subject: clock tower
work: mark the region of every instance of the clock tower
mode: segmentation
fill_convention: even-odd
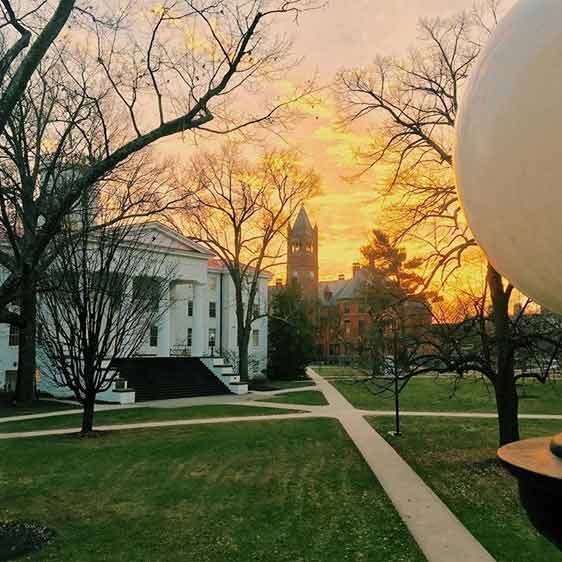
[[[318,295],[319,268],[318,263],[318,230],[317,225],[313,227],[303,206],[300,210],[293,226],[289,226],[288,232],[287,283],[288,286],[298,284],[301,288],[304,296],[312,299],[316,299]]]

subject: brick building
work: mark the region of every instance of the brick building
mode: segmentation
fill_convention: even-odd
[[[362,297],[362,288],[369,276],[369,271],[357,263],[353,264],[351,277],[346,279],[343,274],[333,281],[319,281],[319,268],[318,227],[312,225],[304,207],[302,207],[293,226],[288,228],[287,269],[286,278],[288,284],[298,284],[311,304],[311,312],[314,316],[317,327],[317,355],[320,360],[340,359],[356,355],[369,335],[372,324],[372,319]],[[431,315],[424,302],[408,301],[402,304],[403,310],[402,317],[406,331],[412,333],[431,324]],[[282,287],[282,283],[279,279],[272,291]]]

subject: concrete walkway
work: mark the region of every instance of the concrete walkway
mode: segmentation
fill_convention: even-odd
[[[260,400],[288,392],[296,392],[296,389],[265,392],[252,392],[246,395],[230,395],[208,396],[149,401],[125,405],[115,404],[95,404],[95,412],[145,408],[179,408],[208,405],[234,405],[267,407],[300,411],[309,408],[294,404],[282,404],[262,402]],[[77,407],[64,410],[15,416],[0,417],[0,424],[4,423],[70,415],[82,414],[82,409]],[[68,404],[76,404],[68,401],[48,400]],[[317,387],[305,387],[306,390],[311,390]]]
[[[118,424],[96,426],[96,430],[119,430],[174,427],[226,423],[276,421],[291,419],[332,418],[338,419],[384,489],[429,562],[452,562],[457,560],[465,562],[494,562],[493,558],[462,524],[436,495],[382,437],[373,429],[364,416],[391,416],[395,412],[355,409],[335,387],[310,368],[309,375],[316,383],[316,389],[323,392],[328,402],[329,406],[314,406],[265,402],[260,399],[287,391],[253,393],[243,397],[207,397],[203,399],[185,399],[145,403],[140,407],[182,407],[203,404],[235,404],[293,410],[288,414],[246,416]],[[0,440],[75,433],[78,429],[58,429],[0,434]],[[444,417],[495,418],[496,414],[453,413],[449,412],[402,412],[402,415]],[[80,413],[80,409],[15,417],[0,419],[0,423],[4,422]],[[561,415],[526,415],[530,419],[562,419]],[[131,408],[136,406],[109,406],[99,405],[97,411]]]
[[[270,415],[220,417],[216,418],[203,418],[195,419],[131,423],[125,424],[97,425],[93,428],[97,431],[110,431],[175,427],[213,424],[264,421],[276,421],[280,420],[331,417],[332,416],[309,412],[295,413]],[[8,433],[0,433],[0,441],[9,439],[76,434],[81,428],[73,428],[43,430]]]
[[[360,411],[356,410],[340,393],[337,389],[310,368],[308,373],[325,395],[333,411],[379,481],[429,562],[452,562],[456,560],[466,562],[492,562],[495,560],[470,533],[439,498],[379,434],[371,426],[365,419]]]
[[[295,392],[299,389],[265,392],[257,392],[242,396],[229,395],[173,399],[144,402],[128,405],[97,404],[95,410],[97,412],[141,408],[182,408],[203,405],[238,405],[252,407],[265,407],[290,410],[297,412],[322,412],[322,416],[334,417],[332,406],[306,405],[291,403],[266,402],[266,398],[289,392]],[[433,417],[491,419],[497,419],[497,413],[457,412],[406,411],[401,410],[400,415],[406,417]],[[27,414],[19,416],[0,417],[0,424],[5,423],[38,419],[61,416],[82,414],[82,409],[72,409],[36,414]],[[393,410],[373,410],[356,408],[356,412],[363,416],[378,417],[387,417],[396,415]],[[519,419],[540,420],[554,420],[562,421],[562,414],[519,414]],[[304,388],[306,390],[319,390],[318,386]]]

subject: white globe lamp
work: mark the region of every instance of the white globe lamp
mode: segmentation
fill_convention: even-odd
[[[562,313],[562,0],[520,0],[501,23],[481,56],[464,97],[457,123],[455,166],[460,199],[473,233],[495,268],[524,293],[551,310]],[[562,549],[562,527],[560,516],[562,505],[562,434],[553,438],[530,439],[509,444],[499,449],[499,456],[518,479],[521,500],[535,526]]]
[[[457,124],[455,163],[457,182],[461,202],[474,235],[495,268],[524,293],[551,310],[562,313],[562,0],[521,0],[502,21],[481,56],[464,96]]]

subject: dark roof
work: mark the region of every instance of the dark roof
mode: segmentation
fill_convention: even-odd
[[[291,230],[292,234],[313,234],[314,230],[304,207],[301,208],[293,226]]]
[[[320,302],[324,305],[334,305],[337,301],[354,299],[359,297],[362,285],[367,278],[368,273],[366,269],[360,269],[352,279],[337,280],[331,281],[321,281],[319,284],[319,296]],[[331,293],[331,298],[327,299],[327,292]]]

